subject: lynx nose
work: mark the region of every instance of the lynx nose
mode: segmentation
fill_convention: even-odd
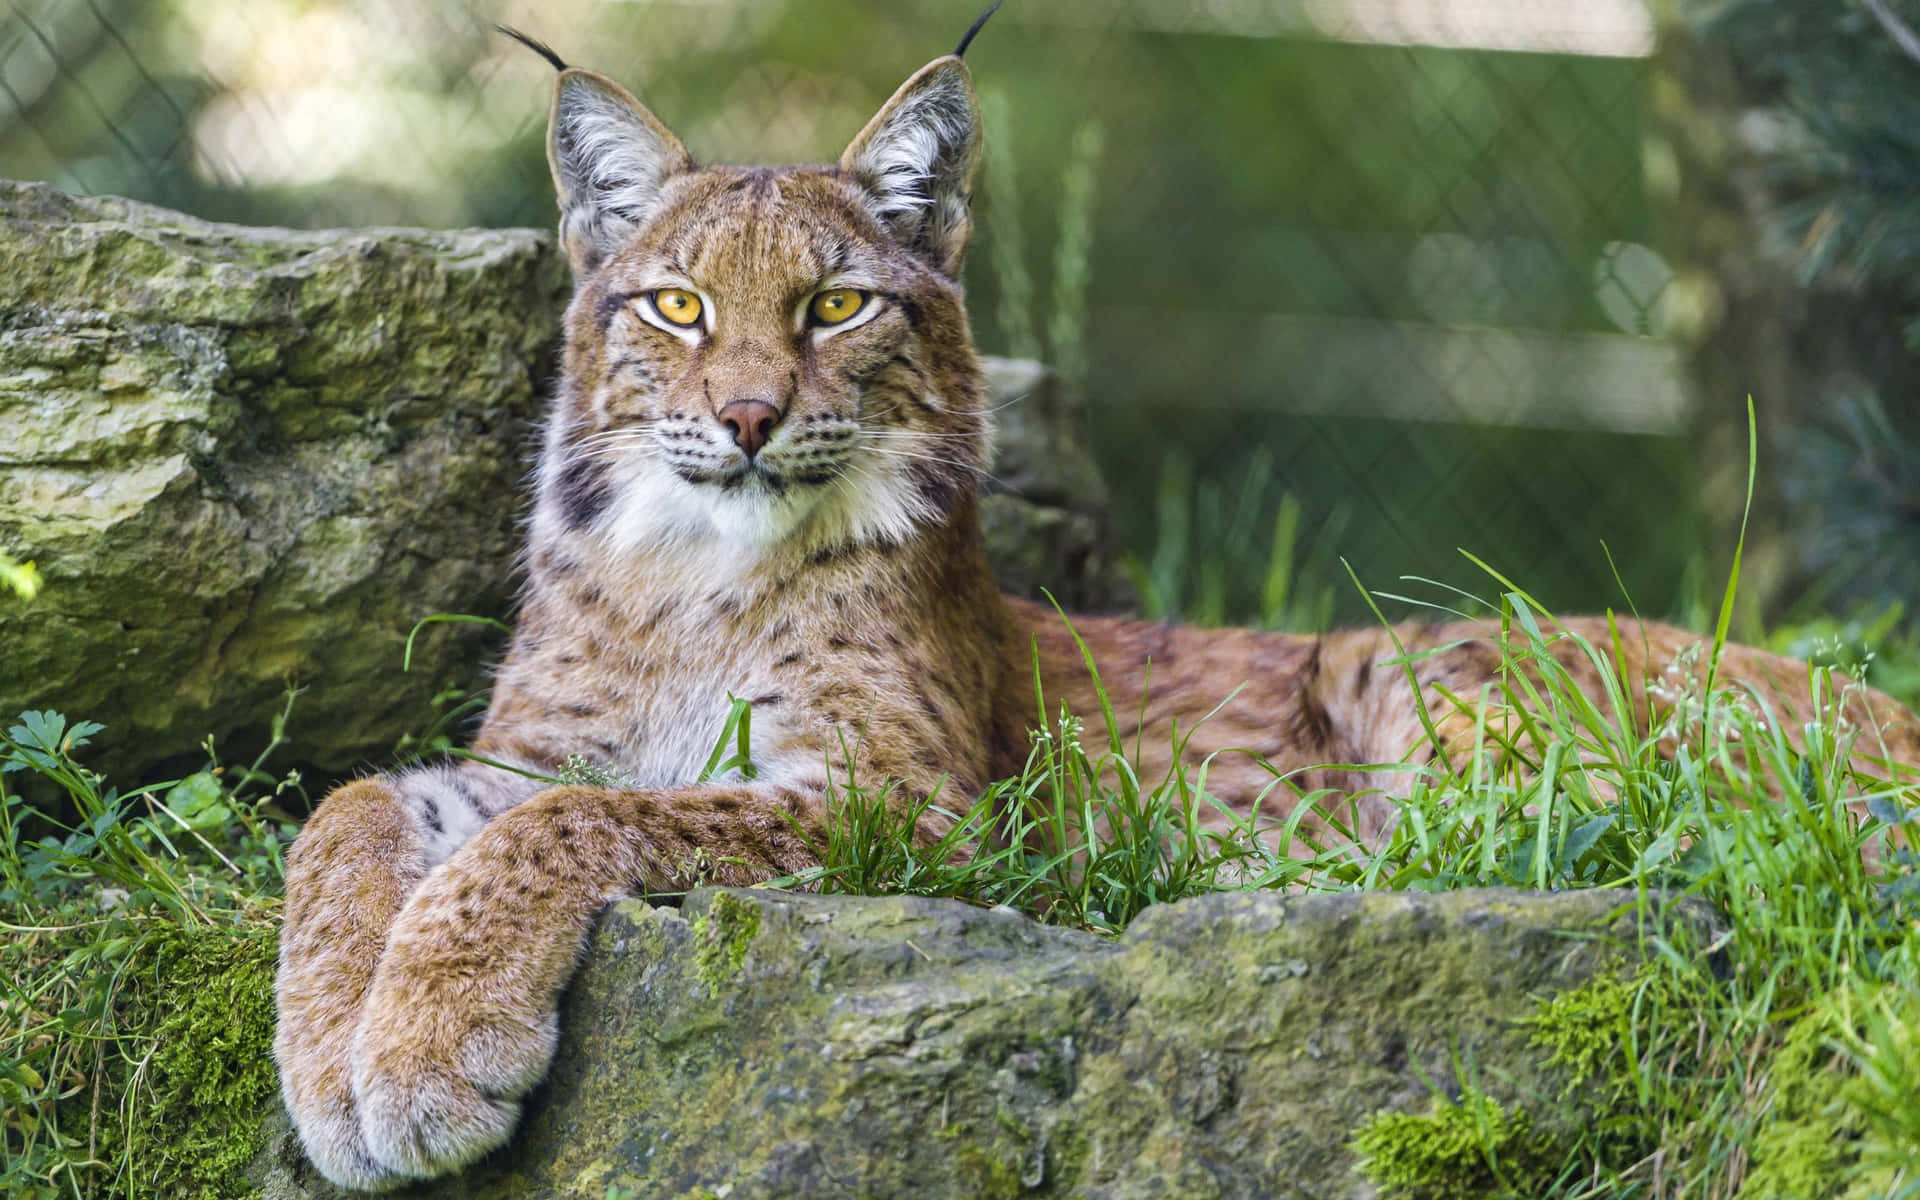
[[[717,414],[719,421],[729,430],[736,445],[751,459],[764,447],[781,415],[780,411],[771,404],[758,400],[735,400],[722,407]]]

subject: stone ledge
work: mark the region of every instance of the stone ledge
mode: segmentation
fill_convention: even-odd
[[[446,1200],[638,1197],[1017,1197],[1369,1197],[1345,1144],[1363,1119],[1383,1109],[1418,1110],[1469,1061],[1481,1086],[1505,1101],[1554,1095],[1560,1084],[1518,1022],[1539,1000],[1635,962],[1639,941],[1631,893],[1482,891],[1293,897],[1269,893],[1225,894],[1149,910],[1118,940],[1044,927],[1014,913],[940,901],[697,890],[680,911],[627,901],[605,915],[566,1005],[558,1063],[512,1144],[465,1175],[399,1193]],[[316,1182],[280,1118],[255,1173],[269,1200],[314,1200],[345,1195]],[[1708,928],[1703,910],[1684,906],[1667,922]]]

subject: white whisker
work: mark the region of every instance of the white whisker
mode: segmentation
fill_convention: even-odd
[[[918,460],[972,472],[981,477],[999,483],[1004,482],[999,480],[983,467],[962,461],[929,454],[922,454],[903,450],[869,446],[867,452],[888,456]]]
[[[984,442],[988,438],[983,434],[938,434],[916,430],[878,430],[860,425],[860,432],[871,438],[895,438],[895,440],[920,440],[920,438],[938,438],[947,442]]]

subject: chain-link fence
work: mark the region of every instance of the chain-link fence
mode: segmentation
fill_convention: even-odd
[[[1623,584],[1644,612],[1674,612],[1705,594],[1727,508],[1700,481],[1744,472],[1744,439],[1713,435],[1744,411],[1741,394],[1708,394],[1691,359],[1715,321],[1713,287],[1673,251],[1686,161],[1665,131],[1685,105],[1662,61],[1665,34],[1642,0],[1013,0],[970,54],[988,114],[991,148],[967,282],[983,348],[1050,357],[1086,389],[1090,424],[1150,606],[1207,618],[1324,621],[1362,612],[1337,556],[1375,586],[1412,573],[1493,589],[1457,552],[1471,549],[1558,607],[1619,604]],[[629,84],[705,159],[828,160],[906,73],[951,46],[976,0],[870,0],[825,8],[787,0],[9,0],[0,19],[0,175],[131,196],[219,219],[293,225],[550,224],[553,208],[541,149],[549,68],[490,29],[509,22]]]

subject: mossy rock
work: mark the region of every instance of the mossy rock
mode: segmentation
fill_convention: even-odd
[[[437,610],[501,615],[509,606],[526,438],[554,363],[556,316],[569,284],[549,238],[532,231],[297,231],[217,225],[123,199],[70,197],[44,186],[0,183],[0,420],[10,435],[0,453],[0,551],[38,564],[47,586],[34,603],[0,602],[0,716],[46,706],[107,725],[89,765],[127,781],[213,736],[236,758],[261,745],[288,685],[305,685],[294,728],[307,761],[334,770],[389,752],[399,734],[428,724],[434,692],[450,681],[473,682],[482,645],[476,626],[437,626],[417,641],[412,672],[401,672],[402,645],[414,621]]]
[[[870,1197],[1364,1197],[1373,1189],[1355,1170],[1352,1132],[1380,1111],[1428,1112],[1436,1094],[1459,1098],[1463,1063],[1494,1101],[1528,1111],[1529,1131],[1550,1139],[1562,1079],[1522,1019],[1544,998],[1632,966],[1640,933],[1629,894],[1481,892],[1290,897],[1267,893],[1221,895],[1148,910],[1119,940],[1044,927],[1014,913],[911,898],[827,898],[776,893],[698,890],[681,911],[626,901],[605,915],[567,1002],[559,1060],[512,1144],[465,1175],[401,1193],[433,1198]],[[271,1200],[341,1196],[315,1179],[280,1120],[254,1174]],[[1707,926],[1698,909],[1683,908],[1671,921]]]
[[[245,761],[265,743],[287,686],[304,686],[290,731],[303,762],[333,773],[385,758],[402,736],[429,726],[442,688],[481,688],[492,637],[477,623],[426,627],[401,670],[409,630],[431,613],[509,616],[532,425],[552,376],[569,272],[550,235],[530,230],[277,230],[215,224],[127,200],[71,197],[41,185],[0,183],[0,450],[0,552],[38,565],[46,588],[32,604],[0,595],[0,717],[46,707],[107,725],[88,764],[123,782],[170,772],[212,733],[229,759]],[[1003,433],[999,486],[985,504],[1004,583],[1028,595],[1045,586],[1068,603],[1110,605],[1120,600],[1103,503],[1078,404],[1038,365],[990,361],[988,372]]]

